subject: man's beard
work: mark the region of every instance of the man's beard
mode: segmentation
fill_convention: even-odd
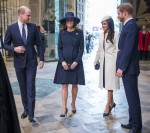
[[[120,22],[124,22],[125,19],[122,17],[123,18],[119,18]]]

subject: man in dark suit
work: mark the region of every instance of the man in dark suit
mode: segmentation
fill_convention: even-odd
[[[118,17],[121,23],[122,21],[123,23],[123,28],[121,32],[118,47],[119,51],[118,52],[116,64],[116,70],[117,70],[116,74],[118,77],[122,77],[123,82],[126,95],[129,107],[129,123],[127,124],[121,124],[121,127],[125,128],[130,129],[128,133],[141,133],[142,125],[141,110],[139,94],[138,89],[138,76],[140,72],[139,67],[138,47],[138,28],[136,23],[132,16],[133,10],[133,6],[129,3],[122,3],[122,4],[118,6]]]
[[[30,122],[36,122],[36,119],[34,115],[35,103],[35,82],[37,67],[37,56],[36,51],[34,46],[38,47],[37,48],[39,59],[39,68],[42,68],[44,64],[44,53],[43,49],[44,49],[35,24],[29,23],[30,17],[31,12],[29,8],[24,6],[21,6],[18,10],[18,22],[15,23],[9,26],[6,32],[4,42],[4,48],[14,54],[14,65],[16,73],[16,74],[20,88],[22,101],[24,109],[24,111],[22,115],[21,116],[22,120],[28,116]],[[13,45],[10,44],[12,43]]]

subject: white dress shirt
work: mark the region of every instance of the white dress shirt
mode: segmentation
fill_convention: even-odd
[[[21,23],[18,19],[18,24],[21,36],[22,36],[22,33],[23,23]],[[27,24],[24,24],[24,26],[26,34],[26,40],[27,38],[28,32],[27,28]]]

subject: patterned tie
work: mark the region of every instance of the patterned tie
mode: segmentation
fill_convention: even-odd
[[[26,46],[26,40],[27,42],[26,38],[25,25],[24,23],[22,26],[22,36],[23,42]]]

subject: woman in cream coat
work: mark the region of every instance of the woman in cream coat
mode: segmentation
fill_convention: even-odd
[[[95,65],[98,63],[96,62],[100,62],[100,74],[99,83],[99,87],[103,89],[104,87],[107,91],[108,89],[108,96],[106,106],[104,111],[103,116],[108,116],[113,108],[115,108],[116,105],[113,98],[113,90],[115,90],[119,89],[119,80],[117,76],[116,75],[116,58],[118,50],[118,45],[119,35],[118,33],[114,31],[114,23],[112,18],[110,17],[112,16],[104,16],[101,22],[102,24],[103,32],[100,34],[99,39],[99,44],[95,59],[94,64]]]

